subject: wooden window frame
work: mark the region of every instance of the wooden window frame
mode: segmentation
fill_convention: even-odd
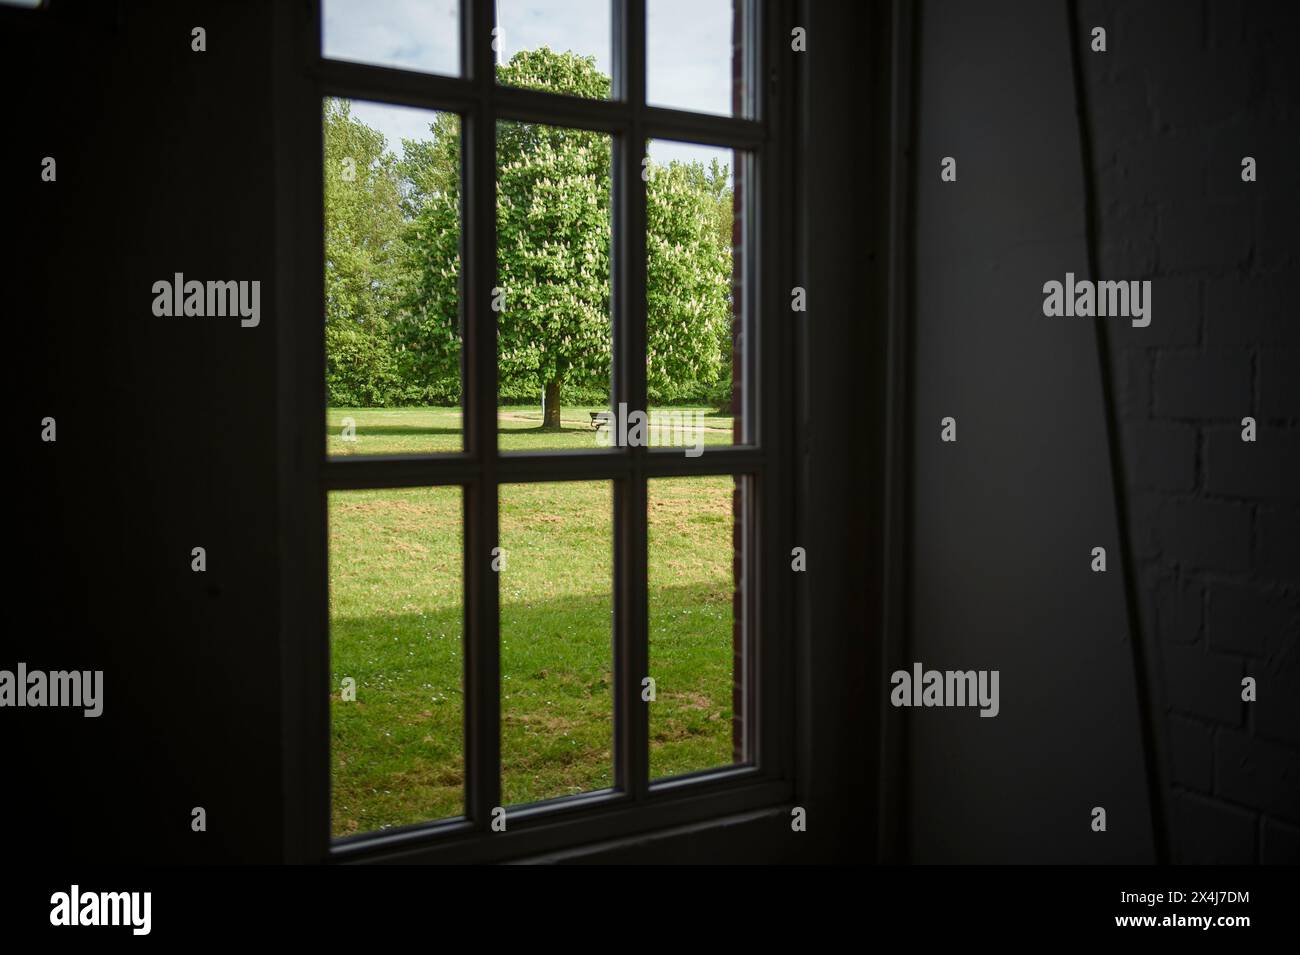
[[[791,291],[796,258],[795,80],[788,40],[794,3],[746,1],[749,83],[756,119],[701,114],[645,105],[646,0],[613,0],[614,98],[603,102],[497,85],[491,40],[495,13],[493,0],[461,0],[461,77],[448,77],[322,58],[320,1],[276,4],[275,58],[277,278],[280,464],[281,630],[284,854],[286,861],[501,861],[789,804],[794,797],[795,587],[789,557],[795,534],[797,384]],[[645,410],[645,193],[640,175],[645,142],[668,138],[744,150],[753,157],[745,230],[747,428],[753,443],[709,448],[701,457],[647,448],[501,453],[497,443],[496,324],[490,301],[496,278],[496,124],[501,119],[592,129],[612,135],[615,174],[612,202],[613,402]],[[458,113],[462,139],[462,279],[464,452],[329,459],[325,444],[324,246],[321,102],[329,95]],[[466,813],[461,817],[333,840],[330,833],[330,693],[327,500],[336,490],[451,485],[463,487]],[[490,554],[497,541],[499,484],[601,479],[614,485],[614,788],[509,809],[507,832],[491,831],[491,810],[500,804],[499,594]],[[746,634],[749,756],[745,764],[651,782],[649,778],[648,712],[639,695],[648,664],[646,481],[700,475],[749,476]]]

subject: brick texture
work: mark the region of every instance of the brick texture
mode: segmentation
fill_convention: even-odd
[[[1293,864],[1300,860],[1300,319],[1293,301],[1300,282],[1300,195],[1293,182],[1294,131],[1300,110],[1300,4],[1278,3],[1082,0],[1079,22],[1109,27],[1109,50],[1083,59],[1092,156],[1099,278],[1152,281],[1152,324],[1144,329],[1115,327],[1109,357],[1120,429],[1132,551],[1144,632],[1162,661],[1154,692],[1168,710],[1161,722],[1170,789],[1166,798],[1175,861]],[[1258,700],[1241,701],[1241,677],[1258,680]],[[1241,441],[1241,418],[1257,419],[1257,441]],[[1257,160],[1257,182],[1241,181],[1243,156]]]
[[[1178,843],[1175,853],[1175,861],[1187,864],[1244,864],[1256,861],[1256,835],[1258,827],[1254,815],[1246,811],[1191,794],[1180,793],[1175,796],[1171,807],[1172,824]]]
[[[1273,865],[1300,865],[1300,827],[1292,826],[1267,818],[1263,824],[1261,852],[1261,863]]]
[[[1204,723],[1177,716],[1169,716],[1168,731],[1173,780],[1177,785],[1205,794],[1210,794],[1213,789],[1213,734]]]
[[[1249,588],[1234,584],[1217,583],[1210,586],[1207,614],[1207,633],[1210,647],[1215,650],[1259,657],[1269,657],[1282,653],[1291,637],[1300,627],[1300,617],[1294,601],[1274,590]]]
[[[1215,764],[1215,788],[1217,794],[1233,802],[1254,805],[1269,814],[1291,822],[1300,822],[1300,754],[1293,748],[1272,743],[1238,731],[1219,730],[1216,735]]]
[[[1161,352],[1156,359],[1154,412],[1158,418],[1237,421],[1252,410],[1251,383],[1251,356],[1248,350],[1240,348],[1207,350],[1177,348]]]

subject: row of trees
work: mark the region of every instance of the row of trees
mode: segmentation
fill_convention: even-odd
[[[324,104],[327,376],[330,403],[338,407],[454,403],[459,400],[460,132],[456,114],[437,113],[425,141],[404,140],[401,159],[387,149],[384,136],[352,116],[348,102],[330,99]],[[503,399],[533,401],[545,395],[546,427],[558,427],[561,401],[605,401],[610,367],[610,140],[604,133],[504,121],[498,127],[498,283],[505,292],[497,326],[500,389]],[[647,375],[652,400],[729,403],[732,342],[732,192],[727,167],[677,162],[652,168],[647,187]],[[543,49],[519,52],[497,70],[502,83],[591,97],[608,97],[610,83],[589,58]]]

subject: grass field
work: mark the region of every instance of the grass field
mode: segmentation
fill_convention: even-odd
[[[330,408],[327,414],[327,450],[330,455],[359,455],[457,452],[463,449],[461,411],[455,408],[422,407],[418,408]],[[500,407],[498,414],[501,451],[527,451],[561,449],[597,449],[596,435],[590,425],[590,412],[608,410],[597,406],[561,407],[561,431],[541,431],[542,411],[540,406],[510,405]],[[665,411],[702,414],[702,436],[704,445],[732,443],[733,417],[714,414],[703,406],[674,407]],[[351,419],[355,431],[350,440],[344,437],[344,419]],[[688,440],[693,444],[696,437],[691,433]]]
[[[330,497],[333,827],[338,836],[461,814],[463,810],[461,490],[457,487],[336,492]],[[503,486],[500,501],[500,543],[507,557],[500,575],[503,804],[510,805],[612,786],[612,488],[606,481]],[[731,477],[653,480],[649,493],[651,674],[657,682],[657,701],[651,705],[651,776],[667,776],[731,763],[733,481]],[[329,414],[331,453],[394,453],[459,449],[459,413],[445,409],[337,409]],[[562,446],[593,447],[586,408],[567,410],[563,422],[575,421],[573,431],[539,432],[540,408],[502,408],[502,447],[511,450]],[[705,443],[731,443],[730,418],[706,419]],[[341,442],[335,437],[344,416],[357,421],[357,442]],[[348,676],[356,681],[356,701],[344,701],[338,689]]]

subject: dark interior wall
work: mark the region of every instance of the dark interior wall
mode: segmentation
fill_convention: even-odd
[[[808,542],[809,570],[798,576],[800,652],[796,665],[800,706],[796,743],[799,795],[820,822],[808,828],[821,857],[856,863],[875,857],[877,776],[880,770],[878,698],[873,690],[881,679],[879,612],[882,596],[886,352],[887,216],[887,91],[890,15],[887,5],[808,1],[796,13],[811,39],[807,54],[798,54],[799,107],[795,233],[804,252],[795,268],[796,282],[808,291],[808,312],[794,315],[801,386],[795,426],[799,470],[798,529]],[[845,122],[857,110],[870,117],[866,123]]]
[[[1296,57],[1300,20],[1295,4],[1207,2],[958,5],[929,0],[918,7],[913,391],[909,653],[886,666],[1003,667],[1003,714],[986,727],[963,710],[892,711],[903,728],[910,855],[916,861],[987,858],[1077,860],[1150,858],[1138,695],[1152,713],[1156,824],[1166,823],[1173,862],[1296,862],[1300,856],[1300,343],[1288,284],[1296,279],[1300,198],[1289,169],[1300,110]],[[1087,275],[1091,259],[1100,279],[1151,280],[1154,317],[1145,329],[1117,319],[1048,319],[1041,314],[1043,281]],[[1109,830],[1104,838],[1077,823],[1090,805],[1107,806]],[[1107,454],[1105,386],[1116,416],[1115,461]],[[1088,572],[1087,551],[1107,546],[1107,574]],[[958,419],[958,443],[939,442],[939,418]],[[1122,576],[1129,573],[1136,627],[1126,624]],[[957,158],[958,181],[940,182],[941,156]],[[1124,516],[1131,560],[1123,563],[1116,520]],[[1240,699],[1244,676],[1258,680],[1258,701]],[[1244,156],[1257,160],[1258,182],[1241,181]],[[1240,440],[1245,416],[1258,422],[1257,442]],[[1090,50],[1091,30],[1107,30],[1107,50]],[[1104,365],[1096,358],[1096,322],[1104,322]],[[1071,83],[1071,25],[1080,81]],[[1151,679],[1134,682],[1142,662]]]
[[[21,490],[15,493],[10,600],[31,613],[27,622],[5,628],[3,667],[105,670],[104,713],[93,720],[73,710],[5,710],[5,753],[22,785],[5,787],[10,848],[66,861],[273,861],[280,853],[275,463],[274,236],[269,4],[57,3],[47,11],[0,10],[0,63],[24,78],[3,156],[24,236],[9,282],[24,302],[8,323],[19,339],[4,381],[15,416]],[[177,272],[198,280],[261,280],[262,324],[242,329],[237,320],[154,317],[152,284]],[[47,414],[57,419],[57,443],[39,441],[39,423]],[[207,572],[191,573],[191,549],[206,547]],[[191,52],[191,28],[207,30],[207,53]],[[191,832],[191,809],[207,810],[208,832]],[[56,158],[57,181],[39,181],[44,156]]]
[[[1151,816],[1143,769],[1137,688],[1128,626],[1094,319],[1050,318],[1043,315],[1043,283],[1088,274],[1082,156],[1074,100],[1067,4],[1009,0],[979,4],[929,0],[919,6],[914,171],[916,178],[912,384],[913,392],[909,617],[910,644],[885,669],[1000,670],[1000,714],[986,719],[970,708],[895,709],[889,715],[904,725],[907,858],[917,862],[1144,862],[1153,859]],[[1107,572],[1093,573],[1091,550],[1099,545],[1107,551]],[[941,182],[941,158],[956,159],[957,181]],[[957,442],[941,441],[941,418],[955,418]],[[1093,807],[1106,809],[1106,832],[1092,831]]]
[[[1107,278],[1151,279],[1155,307],[1149,328],[1116,327],[1109,356],[1118,393],[1131,533],[1139,573],[1143,627],[1160,658],[1158,692],[1167,711],[1162,727],[1171,764],[1170,819],[1174,859],[1187,862],[1299,862],[1300,858],[1300,388],[1300,328],[1293,290],[1300,275],[1300,193],[1294,175],[1300,113],[1300,5],[1284,2],[1081,2],[1079,22],[1108,29],[1108,50],[1083,58],[1094,169],[1100,269]],[[1243,703],[1240,684],[1245,675],[1258,680],[1258,701]],[[1243,183],[1241,160],[1248,155],[1257,161],[1258,181]],[[1258,421],[1257,442],[1241,441],[1243,416]]]

